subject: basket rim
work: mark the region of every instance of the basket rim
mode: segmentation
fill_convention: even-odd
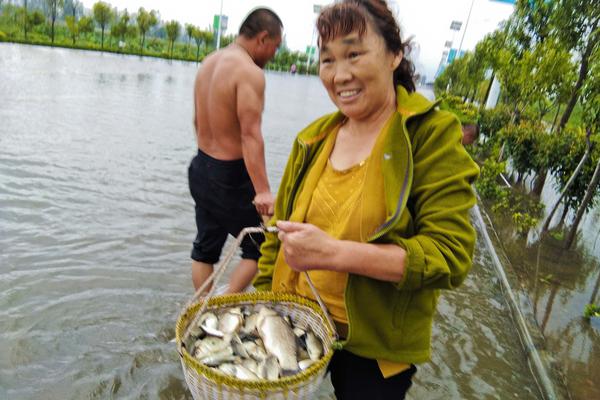
[[[201,363],[189,353],[182,342],[187,326],[191,320],[190,315],[198,311],[204,301],[202,301],[189,305],[185,311],[179,317],[176,326],[176,339],[178,347],[182,350],[179,354],[183,361],[184,368],[192,367],[198,373],[219,385],[225,385],[233,387],[241,391],[246,390],[255,390],[262,391],[276,389],[289,389],[307,382],[318,374],[327,366],[334,352],[335,334],[327,323],[323,311],[317,303],[304,297],[291,293],[264,291],[258,291],[249,293],[237,293],[218,296],[208,299],[208,307],[219,307],[236,305],[240,303],[253,303],[257,304],[262,302],[281,303],[288,303],[305,308],[317,314],[322,321],[331,343],[327,348],[326,354],[308,368],[298,373],[271,381],[267,380],[243,380],[224,374],[217,370]]]

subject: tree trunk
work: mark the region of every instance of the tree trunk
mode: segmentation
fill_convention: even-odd
[[[560,111],[561,108],[561,104],[558,104],[556,113],[555,114],[550,132],[551,133],[553,133],[556,127],[556,124],[558,120],[558,118]]]
[[[593,290],[591,296],[589,303],[594,304],[595,304],[596,300],[596,297],[600,288],[600,273],[599,273]]]
[[[577,231],[578,226],[583,216],[588,205],[594,197],[598,184],[600,180],[600,160],[599,160],[596,167],[592,178],[587,188],[584,198],[577,211],[576,217],[566,239],[565,247],[568,249],[570,248],[572,244]]]
[[[547,175],[547,171],[548,170],[544,169],[543,170],[539,172],[534,182],[534,186],[531,192],[539,198],[540,197],[545,184],[546,179]]]
[[[200,46],[201,45],[197,44],[197,48],[196,59],[197,64],[199,59],[199,54]]]
[[[25,40],[27,40],[28,34],[28,9],[27,0],[24,0],[24,32]]]
[[[104,33],[104,28],[105,30],[104,26],[102,26],[101,33],[101,48],[103,49]]]
[[[54,15],[52,16],[51,29],[51,39],[52,45],[54,42],[54,29],[56,16]]]
[[[591,131],[588,129],[586,137],[587,147],[584,155],[577,166],[575,170],[567,182],[559,197],[553,206],[550,213],[546,219],[542,229],[542,233],[547,231],[552,218],[562,200],[580,172],[591,153],[592,147],[589,137],[590,137]]]
[[[145,33],[142,34],[141,49],[141,55],[143,55],[144,46],[145,38]]]
[[[583,85],[588,74],[589,66],[589,59],[596,44],[594,34],[595,26],[591,33],[585,50],[582,54],[581,63],[578,78],[572,92],[571,96],[564,112],[560,120],[559,129],[562,130],[568,121],[579,98],[580,90]]]
[[[556,295],[558,291],[558,285],[551,283],[553,286],[550,293],[547,304],[543,319],[541,323],[541,329],[542,333],[544,333],[547,323],[549,320],[552,311],[553,305]]]
[[[563,226],[565,222],[566,216],[568,215],[569,207],[565,206],[563,208],[563,212],[560,219],[558,227],[559,226]]]

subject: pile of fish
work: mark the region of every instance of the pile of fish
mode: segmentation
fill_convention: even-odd
[[[274,380],[300,372],[319,360],[324,354],[323,344],[309,327],[294,327],[291,319],[266,306],[254,306],[233,307],[213,312],[205,312],[199,319],[197,325],[190,328],[190,339],[188,348],[191,354],[202,363],[223,373],[244,380]]]

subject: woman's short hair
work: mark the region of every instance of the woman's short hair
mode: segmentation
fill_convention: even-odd
[[[361,36],[366,32],[369,21],[384,41],[388,50],[394,54],[402,52],[403,56],[401,63],[394,72],[394,86],[401,85],[409,92],[415,92],[415,69],[413,63],[405,57],[411,50],[410,41],[402,42],[399,26],[385,0],[342,0],[322,9],[317,21],[317,27],[320,37],[320,45],[339,37],[356,31]]]
[[[253,38],[262,31],[267,31],[270,37],[275,37],[281,35],[283,26],[282,22],[278,15],[268,8],[261,7],[259,8],[253,9],[245,19],[239,29],[239,34],[248,38]]]

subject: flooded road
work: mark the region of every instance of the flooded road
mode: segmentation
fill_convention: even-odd
[[[192,293],[189,254],[195,233],[193,205],[187,186],[187,165],[196,152],[192,124],[192,87],[196,64],[42,47],[0,44],[0,285],[0,399],[190,399],[173,342],[175,318]],[[433,360],[420,368],[409,396],[414,399],[537,399],[539,395],[518,340],[485,247],[478,246],[473,273],[459,290],[442,295],[434,328]],[[334,109],[317,78],[268,73],[264,127],[269,176],[273,188],[277,188],[295,133],[316,117]],[[331,387],[324,384],[320,398],[331,398]]]
[[[600,208],[596,206],[588,213],[582,221],[577,239],[570,250],[564,250],[562,229],[553,229],[553,233],[539,238],[540,227],[530,233],[527,238],[515,235],[512,229],[510,219],[496,215],[494,226],[503,242],[503,248],[511,267],[517,274],[522,285],[521,289],[531,300],[530,308],[541,333],[543,334],[548,352],[562,370],[567,389],[574,400],[600,399],[600,322],[591,322],[583,317],[584,309],[587,304],[600,302],[600,234],[598,228],[600,221]],[[552,179],[548,177],[541,199],[546,205],[546,215],[557,196]],[[558,216],[552,227],[558,223]],[[543,225],[543,217],[538,225]],[[563,213],[561,208],[557,214]]]

